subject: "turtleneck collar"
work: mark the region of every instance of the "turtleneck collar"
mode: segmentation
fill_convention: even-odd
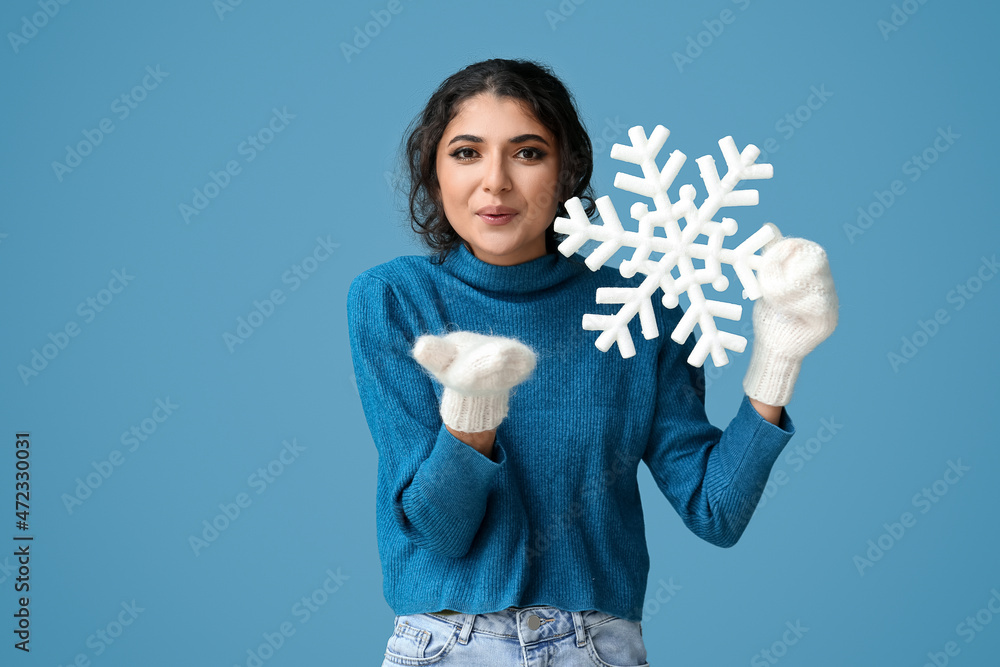
[[[580,272],[580,265],[557,253],[549,253],[524,263],[508,266],[495,265],[478,259],[461,241],[456,248],[450,252],[441,266],[446,271],[470,286],[482,290],[507,293],[527,293],[541,291],[557,285]]]

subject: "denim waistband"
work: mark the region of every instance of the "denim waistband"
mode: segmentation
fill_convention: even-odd
[[[586,646],[585,629],[619,618],[610,614],[594,610],[582,611],[565,611],[549,606],[532,606],[527,607],[511,607],[500,611],[483,614],[469,614],[458,612],[431,612],[424,615],[461,628],[458,641],[465,645],[473,632],[482,633],[519,640],[522,645],[526,646],[563,637],[575,633],[577,646]]]

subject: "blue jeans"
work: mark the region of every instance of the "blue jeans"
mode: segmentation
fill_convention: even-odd
[[[425,665],[487,667],[648,667],[640,623],[597,611],[568,612],[547,606],[513,607],[489,614],[430,613],[396,616],[394,631],[387,644],[383,667],[417,667]]]

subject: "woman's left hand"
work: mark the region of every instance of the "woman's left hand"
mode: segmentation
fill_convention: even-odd
[[[778,228],[771,223],[766,223],[772,226],[776,236],[763,249],[761,266],[757,273],[762,295],[755,303],[753,311],[754,341],[750,363],[743,384],[748,396],[768,405],[783,406],[789,402],[803,358],[832,333],[838,321],[838,301],[825,250],[815,242],[801,238],[783,238]]]

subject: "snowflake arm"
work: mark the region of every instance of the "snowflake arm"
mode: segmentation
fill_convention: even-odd
[[[617,188],[652,199],[653,209],[641,201],[631,205],[630,214],[638,223],[638,231],[625,230],[609,197],[603,196],[595,201],[603,225],[594,225],[587,216],[578,197],[564,203],[569,218],[556,218],[555,231],[568,235],[558,248],[566,257],[579,250],[588,239],[601,243],[584,261],[595,272],[621,247],[634,248],[631,258],[622,261],[618,270],[625,279],[641,273],[647,276],[637,288],[598,288],[596,302],[623,305],[615,315],[584,314],[583,329],[603,331],[594,344],[605,353],[616,342],[624,359],[635,355],[635,348],[627,325],[638,314],[646,340],[659,336],[650,300],[658,287],[663,291],[662,305],[669,308],[677,307],[680,292],[686,292],[691,304],[670,336],[675,341],[682,344],[698,325],[701,335],[687,362],[699,367],[710,354],[716,366],[728,364],[727,350],[742,352],[747,344],[744,337],[717,329],[715,317],[740,320],[742,306],[705,298],[702,285],[709,284],[720,293],[729,287],[729,280],[722,272],[722,263],[731,265],[742,285],[744,298],[755,299],[761,295],[754,271],[759,267],[760,256],[755,254],[773,235],[770,227],[764,226],[735,248],[723,248],[725,237],[735,234],[738,227],[733,218],[712,219],[722,207],[751,206],[758,204],[757,190],[736,190],[739,181],[772,178],[772,165],[754,163],[760,152],[752,143],[739,152],[731,135],[718,141],[728,169],[725,176],[720,178],[714,159],[709,155],[696,159],[708,195],[699,207],[694,204],[696,190],[690,183],[679,188],[678,202],[671,202],[668,193],[687,157],[680,151],[673,151],[661,170],[655,162],[669,135],[669,130],[658,124],[648,138],[640,125],[628,130],[632,145],[614,144],[610,157],[640,166],[642,177],[619,172],[613,185]],[[704,263],[703,268],[694,268],[694,258]],[[655,228],[663,228],[665,236],[656,235]],[[701,235],[709,239],[703,243],[696,242]],[[661,254],[656,260],[650,258],[652,252]]]

